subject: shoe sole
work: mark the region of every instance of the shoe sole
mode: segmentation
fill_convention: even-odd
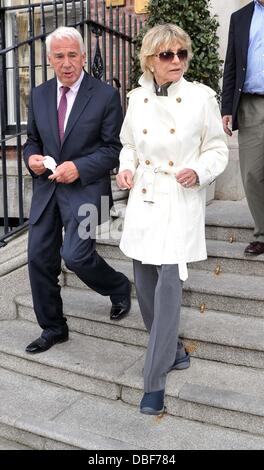
[[[129,313],[131,309],[131,305],[129,309],[126,313],[125,313],[116,318],[112,318],[110,315],[110,320],[113,321],[117,321],[121,320],[126,317]]]
[[[173,370],[184,370],[190,367],[190,362],[188,363],[181,363],[177,365],[176,366],[169,369],[168,372],[168,373]],[[142,374],[144,377],[144,367],[142,370]]]
[[[146,407],[142,408],[140,408],[140,412],[143,414],[152,415],[164,415],[162,414],[166,413],[166,408],[164,405],[163,409],[159,410],[157,410],[150,408]]]
[[[188,363],[186,363],[182,362],[184,363],[179,363],[179,364],[171,368],[170,368],[168,372],[172,371],[173,370],[181,370],[188,369],[190,366],[190,362]]]

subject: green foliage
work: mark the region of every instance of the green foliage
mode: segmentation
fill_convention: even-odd
[[[150,0],[147,20],[143,29],[136,39],[136,51],[138,56],[141,45],[142,38],[148,29],[158,24],[169,23],[173,23],[185,30],[190,36],[192,40],[193,56],[186,78],[191,81],[196,80],[211,87],[220,95],[219,81],[222,75],[222,62],[219,57],[219,39],[217,35],[217,29],[219,24],[215,15],[211,17],[209,8],[210,0]],[[137,86],[137,81],[141,73],[138,57],[136,57],[134,64],[134,73],[133,86]]]

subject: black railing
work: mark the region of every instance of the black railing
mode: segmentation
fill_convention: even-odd
[[[134,39],[142,27],[142,23],[137,17],[120,13],[119,8],[106,8],[104,1],[74,0],[54,0],[43,3],[29,3],[18,6],[0,7],[0,125],[1,129],[0,142],[0,224],[3,228],[4,235],[0,236],[0,248],[13,230],[17,231],[20,227],[24,228],[28,216],[30,201],[31,180],[26,174],[22,159],[22,147],[25,140],[26,128],[28,95],[31,87],[35,87],[53,76],[53,72],[47,62],[45,40],[47,35],[58,26],[66,25],[76,27],[83,36],[87,55],[86,70],[97,78],[106,81],[110,84],[119,88],[124,112],[126,108],[126,93],[132,86],[133,57],[135,52]]]

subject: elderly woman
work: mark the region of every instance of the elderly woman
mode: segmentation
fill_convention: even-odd
[[[189,368],[189,356],[178,338],[183,281],[188,277],[186,263],[206,259],[205,232],[204,228],[206,188],[227,166],[228,152],[220,114],[214,91],[205,85],[186,81],[183,77],[192,56],[191,41],[187,33],[173,24],[164,24],[151,28],[144,37],[140,54],[141,67],[144,72],[139,81],[140,87],[129,93],[130,98],[127,112],[121,132],[122,150],[120,156],[120,166],[117,182],[120,188],[130,189],[120,247],[125,254],[133,259],[135,285],[141,313],[146,327],[150,335],[144,367],[144,395],[140,404],[140,412],[148,414],[159,414],[164,411],[164,392],[167,373],[173,369]]]

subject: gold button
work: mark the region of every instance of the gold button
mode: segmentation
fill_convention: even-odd
[[[146,193],[147,192],[146,188],[143,188],[142,191],[142,193]]]
[[[151,163],[149,162],[151,161],[147,160],[145,161],[146,165],[149,165]]]
[[[148,102],[148,98],[145,98],[144,101],[144,103],[147,103]]]
[[[182,99],[179,97],[177,97],[176,100],[178,103],[181,103]]]
[[[147,134],[147,129],[143,129],[143,134]]]
[[[173,166],[174,164],[174,162],[173,161],[169,161],[169,166]]]
[[[175,129],[173,127],[171,130],[170,128],[170,133],[173,134],[175,133]]]

